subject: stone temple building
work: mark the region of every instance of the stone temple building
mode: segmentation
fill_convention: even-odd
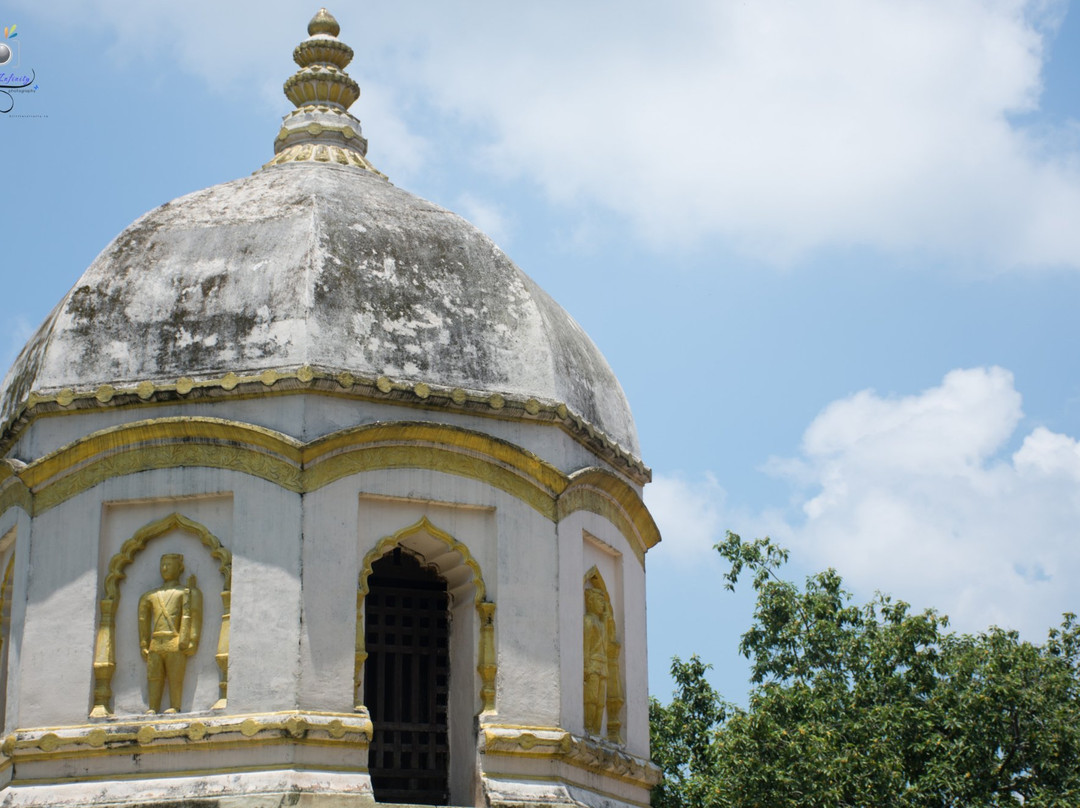
[[[108,245],[34,334],[3,381],[0,480],[0,806],[357,806],[392,803],[473,806],[645,806],[658,774],[648,757],[644,555],[660,538],[640,495],[648,479],[627,400],[606,361],[578,325],[483,234],[460,217],[395,187],[369,163],[359,121],[348,112],[360,89],[345,71],[353,55],[324,9],[293,54],[300,68],[284,85],[293,105],[274,141],[274,157],[253,175],[184,196],[143,215]]]

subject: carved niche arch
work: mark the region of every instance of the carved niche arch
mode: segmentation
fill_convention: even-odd
[[[363,606],[368,590],[368,581],[374,562],[413,536],[424,534],[436,540],[458,555],[463,566],[470,570],[474,591],[474,601],[480,626],[476,669],[481,679],[481,713],[492,713],[495,708],[495,689],[496,663],[494,643],[494,626],[495,604],[487,599],[486,586],[479,566],[466,545],[436,526],[425,516],[415,523],[381,539],[374,548],[365,555],[361,566],[357,598],[357,619],[354,673],[354,699],[358,709],[362,707],[362,676],[365,662],[367,658]]]
[[[219,669],[219,699],[211,709],[224,709],[226,705],[229,644],[232,553],[203,525],[175,512],[138,529],[110,560],[104,584],[104,596],[100,603],[100,611],[93,666],[94,670],[94,705],[91,712],[91,717],[103,717],[111,715],[112,681],[116,666],[115,655],[115,630],[116,612],[120,596],[120,584],[126,577],[127,568],[150,541],[175,530],[180,530],[197,538],[218,563],[223,579],[222,599],[223,611],[215,660]]]
[[[603,600],[602,615],[598,615],[603,622],[606,639],[604,651],[607,663],[606,690],[602,703],[593,705],[599,712],[601,719],[590,728],[588,719],[589,696],[586,688],[586,731],[592,734],[599,734],[604,715],[607,719],[607,739],[615,743],[621,742],[621,713],[625,701],[622,687],[620,658],[621,646],[616,637],[617,629],[610,597],[607,587],[598,569],[594,564],[585,575],[583,583],[586,602],[586,614],[588,614],[588,594],[590,590],[600,591]],[[587,631],[584,638],[585,667],[585,677],[588,678],[589,638]]]

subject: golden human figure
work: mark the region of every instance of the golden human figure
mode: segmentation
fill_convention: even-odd
[[[176,713],[180,709],[187,658],[197,651],[202,619],[202,598],[195,575],[190,576],[186,587],[179,584],[184,568],[182,554],[163,554],[160,561],[160,571],[164,584],[141,595],[138,606],[138,622],[141,653],[147,665],[149,713],[160,712],[165,679],[169,684],[170,707],[165,713]]]
[[[606,587],[598,570],[594,566],[585,576],[584,657],[584,707],[586,732],[598,737],[604,726],[605,714],[607,719],[607,740],[617,743],[621,741],[621,716],[624,700],[620,671],[620,651],[613,611]]]
[[[585,593],[584,642],[584,695],[585,729],[589,734],[600,735],[607,698],[607,682],[609,674],[608,643],[608,636],[605,601],[602,591],[596,588],[586,588]]]

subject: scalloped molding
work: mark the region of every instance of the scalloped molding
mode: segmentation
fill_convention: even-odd
[[[347,714],[298,711],[218,716],[192,715],[170,719],[160,716],[140,716],[81,725],[16,730],[4,738],[0,750],[7,763],[34,760],[74,759],[107,755],[127,755],[159,752],[176,753],[177,749],[259,746],[271,743],[338,745],[366,749],[372,736],[372,724],[366,712]]]
[[[516,445],[479,432],[449,425],[410,421],[372,424],[350,428],[304,443],[274,430],[217,418],[173,417],[124,424],[95,432],[25,465],[11,460],[0,461],[0,513],[17,506],[32,515],[46,511],[109,479],[151,469],[200,466],[238,471],[265,479],[295,493],[309,492],[356,473],[393,468],[423,468],[479,480],[518,498],[555,523],[578,511],[589,511],[608,519],[622,533],[642,565],[645,552],[660,541],[659,531],[637,491],[616,474],[596,467],[568,475]]]

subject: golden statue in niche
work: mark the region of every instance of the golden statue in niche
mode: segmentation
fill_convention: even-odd
[[[584,654],[584,697],[585,731],[592,735],[600,735],[607,714],[607,739],[618,743],[621,733],[621,711],[624,703],[619,668],[620,645],[616,638],[616,627],[609,596],[599,571],[594,566],[585,577]]]
[[[160,566],[163,585],[143,594],[138,602],[138,622],[141,653],[147,665],[149,713],[160,713],[165,680],[168,679],[170,707],[165,713],[177,713],[180,709],[187,658],[197,652],[203,612],[202,594],[197,585],[196,575],[189,576],[186,588],[179,583],[184,570],[183,555],[171,553],[161,555]]]

